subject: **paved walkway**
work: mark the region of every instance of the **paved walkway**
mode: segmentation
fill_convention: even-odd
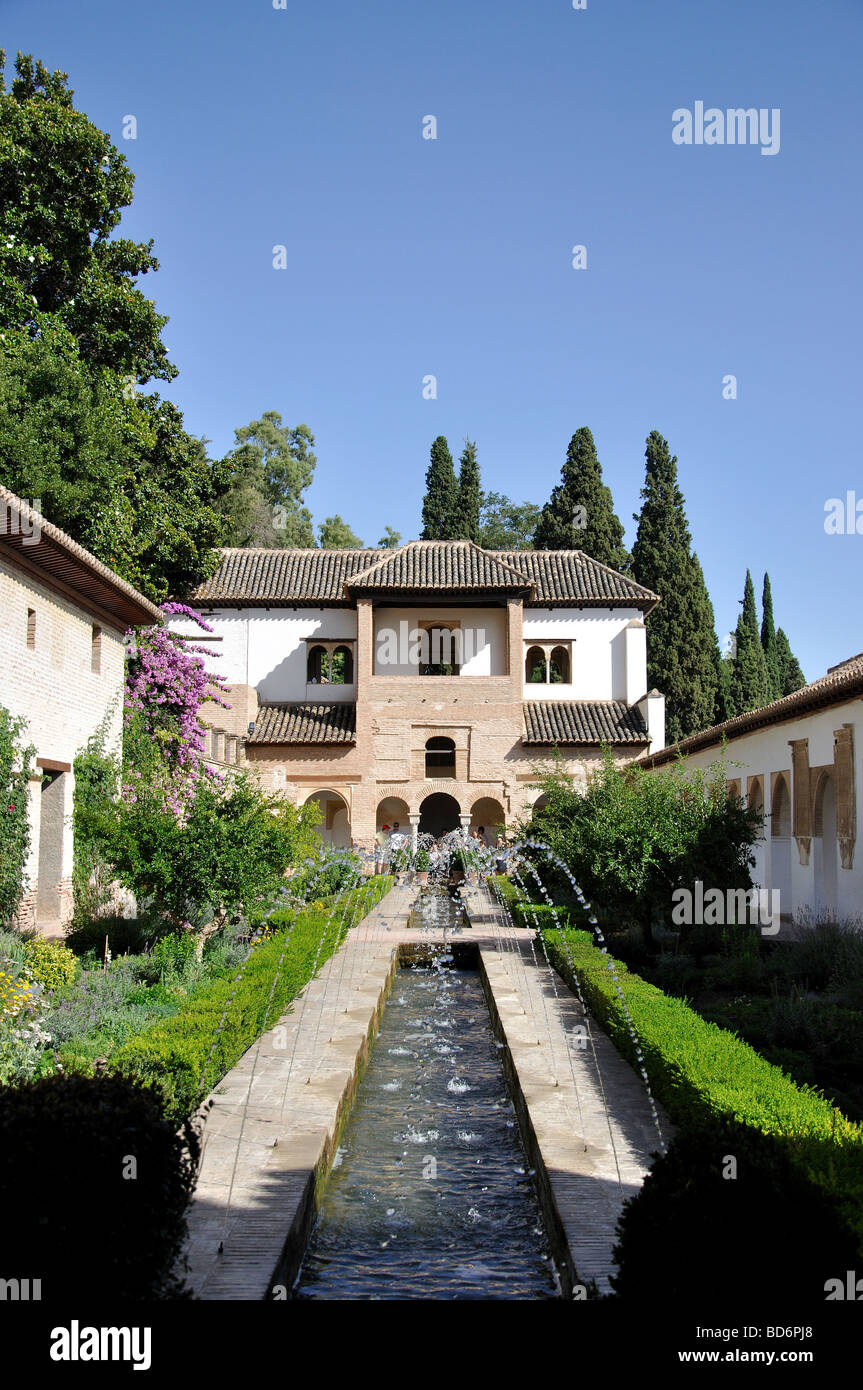
[[[216,1088],[205,1127],[202,1163],[189,1221],[189,1283],[198,1298],[255,1300],[289,1295],[316,1212],[315,1192],[325,1181],[397,967],[402,944],[464,943],[477,950],[514,1089],[553,1241],[572,1255],[562,1259],[564,1287],[592,1279],[607,1290],[616,1219],[625,1198],[637,1191],[659,1141],[641,1081],[545,962],[531,931],[506,925],[503,912],[486,889],[465,890],[472,928],[458,932],[407,928],[415,889],[394,888],[356,928],[273,1029],[264,1034]]]

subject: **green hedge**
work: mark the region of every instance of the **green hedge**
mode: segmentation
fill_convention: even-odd
[[[157,1088],[162,1093],[169,1115],[179,1121],[189,1113],[267,1028],[271,1028],[311,977],[316,957],[321,967],[344,938],[351,924],[360,920],[386,894],[394,880],[382,874],[347,892],[333,917],[311,905],[274,914],[269,923],[272,934],[254,948],[239,977],[221,978],[191,997],[177,1014],[159,1022],[121,1047],[112,1058],[111,1070]]]
[[[664,994],[595,946],[587,931],[548,931],[544,933],[552,962],[571,986],[574,966],[586,1003],[621,1052],[634,1066],[639,1066],[623,1007],[610,970],[614,967],[639,1041],[651,1087],[675,1124],[684,1127],[701,1124],[716,1116],[729,1116],[765,1134],[775,1136],[789,1161],[832,1201],[863,1251],[863,1131],[814,1090],[797,1084],[733,1034],[702,1018],[682,1000]]]

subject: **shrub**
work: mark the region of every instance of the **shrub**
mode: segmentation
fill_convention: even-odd
[[[728,1115],[763,1133],[779,1135],[794,1141],[788,1150],[791,1160],[814,1186],[825,1193],[863,1248],[863,1132],[819,1094],[797,1085],[740,1039],[698,1015],[684,1001],[669,997],[597,948],[584,932],[547,932],[549,951],[556,968],[570,982],[575,971],[587,1004],[625,1057],[636,1066],[645,1068],[655,1095],[665,1106],[673,1122],[686,1130],[716,1115]],[[623,1000],[639,1040],[640,1057],[630,1034]],[[623,1001],[616,989],[611,968],[617,971]]]
[[[292,896],[304,901],[320,899],[337,893],[346,886],[353,886],[363,877],[363,864],[359,856],[351,852],[343,851],[316,859],[310,859],[289,879],[288,884]]]
[[[530,839],[547,843],[568,869],[589,901],[618,926],[639,925],[650,943],[654,922],[672,927],[673,891],[681,887],[693,891],[696,879],[721,890],[751,887],[752,847],[761,829],[761,815],[726,792],[726,769],[720,761],[706,772],[686,772],[682,765],[657,773],[634,767],[619,768],[607,749],[600,767],[582,791],[561,768],[538,778],[547,799],[522,832]],[[566,874],[540,850],[527,851],[550,888],[570,887]]]
[[[108,945],[108,950],[113,957],[142,952],[157,935],[162,933],[151,917],[128,918],[117,915],[101,917],[85,918],[75,923],[66,935],[66,943],[75,954],[80,956],[92,951],[99,960],[104,957],[106,938]],[[162,924],[161,931],[166,930]]]
[[[753,1307],[791,1295],[807,1302],[823,1300],[826,1280],[843,1275],[859,1259],[856,1243],[827,1194],[811,1183],[793,1160],[794,1139],[771,1133],[766,1134],[728,1117],[704,1117],[678,1134],[655,1162],[638,1194],[626,1203],[620,1219],[614,1257],[620,1268],[611,1281],[618,1297],[641,1304],[657,1301],[670,1305],[690,1302],[694,1288],[703,1307],[734,1303]],[[736,1164],[736,1176],[728,1177],[730,1158]]]
[[[334,915],[314,906],[272,914],[269,935],[260,941],[234,979],[221,978],[195,992],[175,1016],[153,1026],[118,1050],[111,1060],[113,1070],[161,1089],[169,1115],[178,1119],[188,1114],[259,1036],[276,1022],[288,1004],[310,979],[316,962],[321,966],[343,940],[351,924],[369,911],[392,886],[392,877],[378,875],[344,895]]]
[[[154,1095],[116,1076],[90,1077],[57,1075],[0,1089],[0,1193],[2,1197],[4,1274],[42,1278],[42,1301],[68,1303],[73,1291],[83,1289],[100,1301],[184,1297],[183,1280],[174,1270],[186,1237],[186,1208],[193,1189],[199,1150],[197,1135],[187,1124],[178,1135],[175,1124],[167,1122]]]
[[[430,859],[428,851],[424,847],[419,847],[414,857],[413,864],[416,871],[421,872],[428,872],[430,864]]]
[[[65,945],[58,941],[36,937],[28,940],[25,946],[25,959],[26,967],[32,979],[50,991],[63,988],[71,984],[76,976],[78,964],[75,954]]]
[[[28,808],[28,782],[34,771],[35,748],[22,742],[21,737],[27,722],[21,717],[14,717],[0,704],[0,923],[9,924],[14,920],[25,885],[25,869],[30,843]]]

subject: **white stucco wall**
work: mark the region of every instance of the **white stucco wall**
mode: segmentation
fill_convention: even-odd
[[[411,651],[402,649],[410,643],[410,635],[422,623],[438,621],[443,624],[457,622],[462,633],[463,649],[466,657],[461,667],[461,676],[502,676],[507,674],[506,630],[507,626],[506,611],[500,607],[464,608],[428,607],[377,607],[374,612],[375,654],[375,675],[417,676],[418,662],[408,660]],[[384,634],[391,631],[400,639],[397,644],[399,660],[396,664],[384,663],[381,658],[385,651]]]
[[[204,644],[213,651],[211,668],[224,677],[227,683],[254,686],[263,703],[301,702],[309,698],[321,699],[324,690],[327,702],[355,699],[355,685],[306,686],[307,638],[317,637],[323,640],[356,639],[357,619],[355,610],[331,608],[264,609],[253,608],[205,610],[201,614],[222,642]],[[195,624],[181,617],[174,617],[170,624],[172,630],[189,634],[197,631]]]
[[[523,663],[532,642],[572,641],[572,681],[568,684],[549,684],[524,682],[524,694],[526,699],[583,700],[628,700],[631,704],[647,693],[645,688],[630,695],[627,682],[626,646],[628,640],[633,654],[630,677],[636,660],[646,668],[646,630],[642,627],[625,635],[630,621],[642,619],[637,609],[526,608],[523,621]]]
[[[761,775],[764,788],[765,836],[757,847],[753,879],[759,887],[780,890],[782,915],[808,910],[813,913],[835,912],[840,918],[863,917],[863,831],[860,820],[863,809],[863,702],[858,699],[746,734],[729,742],[725,754],[727,779],[740,779],[742,795],[746,796],[747,778]],[[813,834],[808,866],[802,864],[794,835],[778,838],[771,834],[771,773],[786,772],[788,785],[793,797],[792,764],[790,740],[809,739],[809,768],[832,764],[834,755],[834,732],[846,724],[854,725],[854,771],[858,828],[852,868],[843,870],[835,835],[818,837]],[[715,747],[688,755],[686,763],[689,768],[707,768],[720,758],[720,749]],[[835,888],[835,901],[831,903],[828,889],[831,878]]]

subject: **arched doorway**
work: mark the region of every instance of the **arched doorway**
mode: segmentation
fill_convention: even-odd
[[[315,802],[321,807],[322,818],[316,829],[323,842],[336,848],[351,848],[351,831],[348,807],[343,795],[329,789],[322,789],[314,792],[306,798],[306,802]]]
[[[774,781],[770,821],[771,851],[771,890],[779,892],[779,909],[781,917],[790,920],[792,911],[791,829],[792,825],[790,791],[785,773],[781,775]]]
[[[533,804],[532,809],[535,812],[544,809],[548,804],[548,794],[542,793]]]
[[[496,799],[489,797],[484,797],[477,800],[474,804],[471,811],[471,828],[482,826],[484,831],[484,841],[490,847],[496,847],[499,842],[500,834],[500,828],[505,820],[505,814],[502,806]]]
[[[376,831],[380,836],[384,826],[388,827],[391,834],[394,823],[398,822],[400,832],[409,836],[411,832],[408,816],[409,810],[407,803],[399,797],[391,796],[385,798],[378,803],[376,814]],[[385,841],[388,835],[384,833],[382,837]]]
[[[449,793],[432,793],[424,799],[420,807],[420,833],[427,833],[437,837],[460,827],[460,805]]]
[[[814,900],[816,913],[834,916],[837,904],[838,854],[835,785],[832,776],[825,772],[820,779],[816,793],[815,804],[813,852],[814,882]]]
[[[766,873],[766,851],[763,826],[753,847],[755,862],[753,873],[753,880],[756,885],[767,888]],[[762,778],[757,776],[749,782],[748,793],[748,807],[758,812],[763,816],[764,810],[764,796]]]

